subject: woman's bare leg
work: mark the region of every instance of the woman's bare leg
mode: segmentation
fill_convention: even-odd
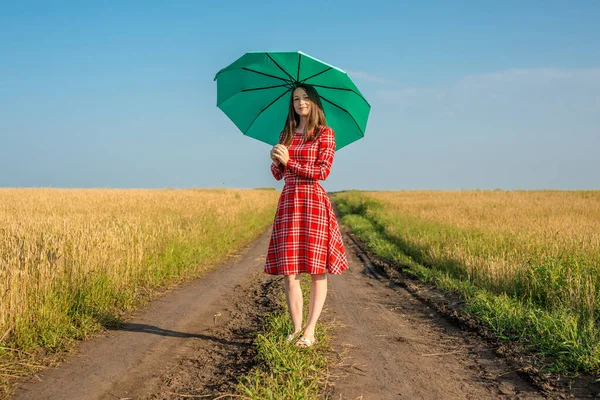
[[[327,274],[320,274],[316,275],[311,275],[312,282],[309,306],[309,310],[308,321],[303,336],[312,341],[314,341],[315,329],[316,324],[323,308],[327,293]]]
[[[295,335],[302,330],[303,297],[300,282],[300,275],[285,275],[284,280],[285,292],[288,308],[293,325]]]

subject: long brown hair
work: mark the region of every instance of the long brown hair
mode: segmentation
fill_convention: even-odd
[[[299,84],[293,89],[301,88],[305,90],[311,103],[308,119],[303,134],[304,141],[308,141],[316,139],[318,136],[320,131],[319,127],[326,126],[326,119],[320,98],[316,90],[313,86],[306,84]],[[288,114],[284,128],[281,143],[287,146],[292,143],[294,133],[296,128],[300,122],[300,116],[295,112],[293,90],[290,99]]]

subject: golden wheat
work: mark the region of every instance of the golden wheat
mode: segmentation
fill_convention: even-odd
[[[427,256],[435,263],[443,264],[446,259],[458,263],[473,281],[496,291],[520,292],[528,291],[544,298],[548,303],[559,302],[590,313],[598,309],[596,301],[600,295],[600,278],[596,275],[600,268],[600,192],[590,191],[444,191],[402,191],[398,192],[368,192],[362,194],[385,204],[380,212],[389,233],[401,236],[414,245],[427,249]],[[440,224],[435,229],[426,223]]]
[[[86,335],[76,330],[88,320],[110,309],[111,302],[126,307],[133,305],[139,296],[154,286],[164,284],[169,278],[194,275],[200,267],[213,263],[265,228],[272,218],[278,194],[275,190],[118,190],[0,189],[0,346],[14,346],[21,349],[39,346],[60,347],[65,337]],[[167,260],[177,244],[190,244],[191,262],[201,260],[204,265],[180,267],[176,262],[166,271],[160,260]]]
[[[351,191],[334,195],[345,223],[379,256],[403,266],[406,271],[425,281],[434,282],[442,288],[460,293],[466,301],[465,309],[501,336],[525,341],[541,353],[553,357],[553,368],[559,371],[598,373],[600,366],[600,191],[473,191],[447,192],[435,191],[361,192]]]

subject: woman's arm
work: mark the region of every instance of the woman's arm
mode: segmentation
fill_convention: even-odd
[[[327,126],[319,135],[319,146],[317,159],[313,165],[303,164],[297,161],[291,159],[287,162],[286,167],[290,172],[303,177],[319,180],[324,180],[329,176],[335,153],[335,136],[333,130]]]
[[[279,162],[274,161],[271,165],[270,169],[275,179],[279,181],[283,178],[284,166]]]
[[[270,168],[273,176],[278,181],[282,179],[284,174],[285,166],[278,160],[274,156],[274,151],[277,146],[276,144],[271,151],[271,158],[273,161]],[[281,133],[280,131],[279,142],[277,143],[281,143],[284,134],[283,130]]]

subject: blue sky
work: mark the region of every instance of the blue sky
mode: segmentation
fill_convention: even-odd
[[[331,175],[323,185],[327,190],[360,189],[383,190],[419,189],[600,189],[600,4],[596,1],[455,1],[451,2],[341,1],[324,0],[296,2],[266,1],[123,1],[79,2],[71,1],[7,2],[0,10],[0,187],[113,187],[117,188],[256,187],[283,187],[270,176],[269,145],[244,137],[216,106],[215,73],[248,51],[302,51],[347,71],[372,106],[365,138],[337,152]]]

